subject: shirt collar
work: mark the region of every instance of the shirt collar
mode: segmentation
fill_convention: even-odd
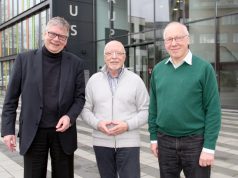
[[[183,62],[181,63],[185,62],[190,65],[192,65],[192,54],[190,50],[189,50],[187,54],[183,60],[182,59]],[[167,64],[170,62],[173,64],[172,58],[170,56],[169,59],[164,63]]]
[[[116,78],[120,78],[120,77],[122,74],[124,70],[124,64],[123,67],[118,70],[118,76],[116,77],[112,77],[109,71],[107,69],[107,74],[111,79]]]

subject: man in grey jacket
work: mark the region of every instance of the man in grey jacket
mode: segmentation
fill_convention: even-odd
[[[86,87],[86,102],[83,110],[81,114],[83,120],[93,127],[93,146],[95,153],[100,176],[103,178],[117,178],[118,176],[121,178],[140,178],[140,163],[139,159],[140,155],[140,141],[139,128],[147,122],[148,114],[148,108],[149,98],[147,90],[141,78],[134,73],[124,68],[124,64],[126,57],[124,46],[118,41],[113,40],[106,44],[104,51],[104,57],[105,65],[101,70],[101,71],[93,75],[89,80]]]

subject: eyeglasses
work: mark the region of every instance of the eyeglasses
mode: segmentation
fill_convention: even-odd
[[[173,41],[174,39],[174,41],[180,43],[178,42],[182,42],[183,39],[189,35],[185,35],[183,36],[177,36],[172,38],[168,38],[164,39],[165,43],[167,44],[171,44]]]
[[[121,56],[125,55],[125,52],[113,51],[115,52],[105,52],[104,56],[105,55],[109,57],[114,56],[112,55]]]
[[[66,41],[68,37],[69,36],[64,35],[56,34],[58,33],[50,32],[48,30],[48,36],[52,39],[53,39],[57,36],[60,41]]]

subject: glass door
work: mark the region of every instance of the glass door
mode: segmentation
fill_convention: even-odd
[[[219,49],[218,52],[218,56],[220,64],[219,69],[219,78],[220,92],[222,107],[225,108],[238,109],[238,19],[238,15],[229,15],[231,16],[226,16],[219,19],[219,41],[218,45]]]
[[[134,72],[140,76],[145,83],[145,84],[148,90],[149,88],[150,78],[153,66],[154,66],[154,58],[155,60],[154,53],[154,44],[145,44],[147,45],[142,45],[136,46],[126,47],[127,55],[126,67],[130,70]]]

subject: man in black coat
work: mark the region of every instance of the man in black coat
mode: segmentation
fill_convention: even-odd
[[[63,50],[67,43],[70,26],[66,20],[60,17],[54,17],[48,21],[44,35],[44,46],[39,49],[19,54],[15,60],[6,95],[3,107],[2,116],[2,122],[1,134],[5,143],[9,150],[14,151],[16,146],[15,126],[16,120],[16,112],[18,105],[19,98],[21,98],[21,111],[19,119],[19,139],[20,154],[24,156],[24,178],[46,178],[47,169],[48,151],[50,154],[52,165],[52,178],[74,178],[74,152],[77,148],[77,143],[76,120],[84,105],[85,101],[85,89],[84,74],[82,60],[76,56]]]

